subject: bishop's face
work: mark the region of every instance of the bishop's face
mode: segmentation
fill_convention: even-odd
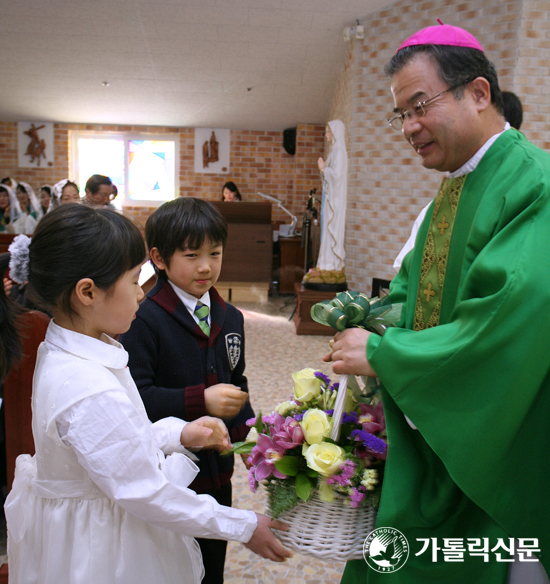
[[[424,102],[448,89],[446,82],[440,79],[435,61],[427,54],[419,54],[392,77],[391,84],[395,107],[394,112],[400,113],[405,110],[412,113],[412,117],[405,117],[402,130],[404,136],[420,157],[423,167],[443,171],[455,171],[471,158],[480,147],[477,112],[474,103],[475,96],[468,84],[464,86],[462,98],[458,99],[451,91],[444,93],[425,106],[423,115],[422,110],[414,107],[420,102]]]

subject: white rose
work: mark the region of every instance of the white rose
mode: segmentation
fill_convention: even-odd
[[[303,430],[305,439],[308,444],[320,444],[325,437],[328,437],[331,431],[331,423],[324,411],[317,409],[310,409],[305,414],[300,424]]]
[[[311,445],[306,454],[306,460],[308,467],[316,471],[323,476],[328,477],[337,472],[341,464],[344,462],[346,453],[344,449],[334,444],[325,442],[324,443]]]
[[[306,368],[292,374],[292,377],[295,383],[294,390],[294,398],[300,402],[308,402],[320,395],[322,380],[314,376],[315,370],[311,368]]]

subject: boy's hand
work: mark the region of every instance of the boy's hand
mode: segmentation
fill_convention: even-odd
[[[278,529],[284,531],[288,531],[288,525],[278,520],[274,520],[262,514],[257,514],[258,522],[257,527],[248,543],[243,545],[249,549],[265,558],[278,562],[283,562],[287,558],[292,557],[292,553],[282,545],[280,541],[276,539],[270,529]]]
[[[226,426],[220,419],[204,416],[185,425],[182,430],[180,440],[182,445],[187,448],[210,448],[222,451],[232,447]]]
[[[209,414],[216,417],[224,419],[235,417],[240,411],[248,399],[248,394],[244,392],[238,387],[231,384],[221,383],[205,389],[204,396],[206,409]]]

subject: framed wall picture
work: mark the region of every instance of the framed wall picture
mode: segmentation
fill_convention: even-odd
[[[229,173],[230,153],[230,129],[202,128],[195,128],[194,157],[194,173],[225,174]]]
[[[37,168],[52,167],[54,163],[54,124],[50,122],[18,122],[18,166],[22,168]]]

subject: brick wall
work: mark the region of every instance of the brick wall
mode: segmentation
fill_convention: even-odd
[[[497,67],[501,87],[516,92],[524,103],[524,123],[522,129],[528,138],[543,148],[550,148],[550,108],[547,96],[550,91],[550,19],[547,2],[532,0],[483,0],[477,1],[429,0],[418,2],[402,0],[361,20],[367,22],[365,39],[349,49],[348,56],[354,63],[345,62],[334,96],[331,113],[351,111],[351,117],[346,125],[350,140],[349,159],[346,248],[346,270],[350,287],[370,292],[372,277],[392,279],[395,273],[392,267],[393,260],[407,239],[416,215],[435,195],[442,177],[440,173],[426,170],[421,166],[419,158],[398,133],[389,128],[385,120],[393,106],[388,80],[383,73],[383,67],[396,50],[400,42],[421,28],[435,24],[438,17],[445,23],[460,26],[472,32],[480,41],[489,57]],[[351,93],[342,89],[350,84],[351,75]]]
[[[261,191],[276,197],[300,220],[305,210],[309,189],[320,186],[317,158],[323,154],[323,126],[314,124],[299,124],[297,128],[296,152],[294,156],[287,154],[282,145],[282,132],[255,130],[231,130],[230,174],[195,174],[194,169],[194,128],[127,126],[75,124],[54,124],[54,166],[44,168],[17,168],[17,124],[12,122],[0,122],[0,177],[9,176],[29,183],[36,190],[43,184],[52,184],[70,175],[69,149],[69,131],[123,131],[179,134],[180,147],[179,166],[179,179],[180,195],[205,197],[209,200],[220,200],[222,185],[230,179],[236,183],[245,201],[265,201],[256,192]],[[124,211],[143,224],[155,207],[126,206]],[[289,216],[273,204],[273,222],[290,222]]]

